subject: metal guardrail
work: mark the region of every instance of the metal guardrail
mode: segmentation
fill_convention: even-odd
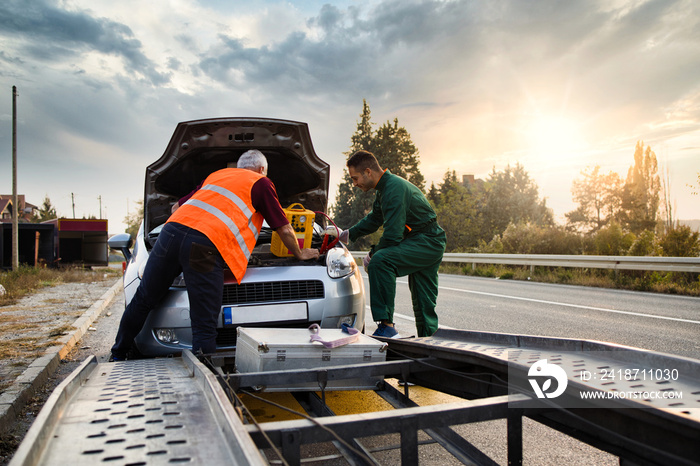
[[[472,264],[473,269],[477,264],[491,264],[524,265],[532,267],[541,266],[585,268],[601,268],[617,270],[636,270],[659,271],[692,272],[700,273],[700,257],[661,257],[639,256],[610,256],[588,255],[557,255],[535,254],[495,254],[473,253],[445,253],[442,262]],[[368,253],[365,251],[350,251],[354,258],[362,258]]]

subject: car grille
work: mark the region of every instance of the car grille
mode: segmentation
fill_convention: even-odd
[[[223,305],[232,305],[252,303],[271,302],[279,302],[295,300],[318,299],[324,298],[324,289],[323,282],[319,280],[300,280],[298,281],[288,281],[257,283],[229,284],[224,285],[223,298]]]

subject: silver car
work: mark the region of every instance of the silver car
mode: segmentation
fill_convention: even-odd
[[[313,148],[307,125],[301,122],[259,118],[220,118],[191,121],[178,124],[164,154],[146,169],[143,222],[134,242],[125,232],[109,239],[109,247],[122,251],[127,261],[124,283],[126,305],[131,301],[139,284],[150,251],[157,240],[160,229],[169,217],[172,205],[192,191],[213,171],[235,165],[240,155],[250,149],[258,149],[266,155],[268,162],[268,176],[275,184],[283,208],[298,203],[305,209],[326,214],[328,200],[329,166],[317,156]],[[322,327],[339,328],[344,323],[360,330],[364,325],[365,302],[363,281],[355,261],[345,246],[338,242],[315,261],[300,261],[292,257],[278,257],[271,252],[272,231],[265,224],[249,261],[247,272],[240,286],[226,270],[223,301],[218,324],[217,350],[235,349],[237,327],[305,328],[316,322]],[[191,348],[192,336],[186,283],[181,275],[173,283],[166,298],[150,314],[143,329],[136,339],[137,349],[145,356],[160,356],[177,353],[186,348]],[[334,239],[330,234],[334,229],[323,215],[315,214],[311,247],[319,248]]]

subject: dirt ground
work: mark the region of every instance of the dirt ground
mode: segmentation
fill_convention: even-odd
[[[112,274],[95,274],[95,281],[87,283],[66,283],[46,287],[37,292],[23,298],[15,304],[0,306],[0,394],[37,358],[44,354],[45,350],[56,343],[63,336],[75,330],[73,326],[77,319],[114,285],[117,278]]]
[[[98,275],[95,281],[88,283],[67,283],[48,287],[22,299],[16,304],[0,307],[0,394],[4,391],[27,367],[61,336],[75,330],[72,325],[79,317],[112,287],[117,279],[114,274]],[[61,362],[57,370],[35,395],[25,407],[15,423],[4,435],[0,436],[0,466],[8,464],[42,406],[58,384],[66,377],[87,357],[92,354],[93,346],[90,342],[91,335],[99,332],[89,332],[80,342]],[[123,308],[123,295],[119,294],[113,303],[105,309],[93,324],[94,328],[100,325],[116,327]],[[99,350],[104,353],[103,344]],[[107,354],[100,354],[105,359]]]

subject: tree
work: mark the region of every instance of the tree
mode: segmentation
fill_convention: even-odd
[[[565,214],[569,228],[591,232],[597,231],[605,225],[618,214],[620,203],[620,195],[621,179],[617,173],[611,172],[607,175],[600,174],[600,166],[597,165],[581,172],[582,178],[573,180],[571,191],[573,200],[578,204],[578,208]]]
[[[478,235],[480,218],[477,211],[473,197],[469,189],[460,183],[457,179],[456,172],[448,170],[445,174],[439,189],[433,195],[437,194],[436,213],[438,222],[445,231],[447,240],[446,251],[451,252],[464,251],[468,248],[475,248],[478,244]]]
[[[139,228],[144,216],[143,200],[139,200],[135,202],[136,206],[136,212],[129,212],[127,216],[123,220],[127,227],[125,232],[130,234],[132,238],[135,238],[138,233]]]
[[[606,224],[603,214],[603,178],[600,174],[600,166],[597,165],[581,172],[583,179],[574,179],[571,190],[573,201],[579,205],[577,209],[566,214],[569,225],[580,225],[584,228],[591,231],[596,231]]]
[[[663,219],[664,232],[668,232],[674,228],[675,222],[673,216],[673,208],[670,191],[671,184],[670,179],[670,173],[667,165],[662,182],[663,214],[664,214]]]
[[[419,162],[418,151],[411,139],[410,135],[406,129],[398,126],[398,120],[396,117],[392,123],[388,121],[379,128],[375,134],[372,142],[373,152],[377,158],[382,168],[387,168],[394,174],[406,179],[413,184],[418,187],[421,191],[425,191],[425,180],[419,168]]]
[[[635,234],[647,230],[655,231],[660,201],[660,181],[658,173],[658,166],[656,156],[649,146],[645,147],[643,142],[639,141],[635,147],[634,164],[629,170],[624,186],[622,196],[622,214],[621,218],[626,228]]]
[[[618,220],[621,214],[623,182],[619,174],[611,171],[606,175],[604,176],[603,181],[604,190],[603,197],[604,211],[609,222],[613,220]]]
[[[432,182],[429,190],[426,196],[428,200],[432,203],[433,207],[437,207],[439,203],[440,197],[440,192],[433,182]]]
[[[355,132],[351,137],[350,151],[346,153],[347,158],[358,150],[367,150],[375,154],[380,165],[395,174],[403,177],[424,191],[425,179],[419,169],[418,151],[413,143],[407,130],[398,124],[398,119],[394,119],[393,123],[388,121],[374,132],[369,105],[363,99],[363,109]],[[348,228],[356,223],[366,215],[371,209],[375,194],[371,191],[366,193],[354,187],[346,169],[342,173],[344,177],[339,185],[335,203],[331,209],[337,225],[342,228]],[[379,233],[359,239],[352,247],[366,248],[378,238]]]
[[[339,185],[335,203],[332,209],[335,223],[342,228],[348,228],[356,223],[370,211],[374,197],[374,194],[370,192],[364,193],[359,189],[354,187],[348,173],[347,168],[343,169],[343,179]],[[373,147],[373,134],[371,118],[371,112],[366,100],[363,100],[363,110],[355,132],[351,137],[351,143],[350,150],[344,154],[348,157],[358,150],[367,150],[372,151]]]
[[[40,223],[49,220],[56,219],[57,217],[56,209],[52,204],[47,194],[40,208],[38,209],[36,214],[32,217],[31,222],[34,223]]]
[[[518,163],[513,167],[508,166],[502,172],[498,172],[494,169],[486,183],[482,203],[479,207],[483,214],[483,221],[480,236],[484,241],[490,241],[494,236],[502,234],[510,223],[530,222],[542,226],[550,226],[554,224],[552,211],[546,205],[546,201],[539,199],[537,185],[529,176],[522,166]]]
[[[458,180],[455,169],[451,171],[448,169],[444,175],[443,180],[437,191],[437,199],[436,204],[440,204],[444,202],[455,192],[458,194],[462,194],[465,188]],[[430,195],[436,195],[434,193]]]

